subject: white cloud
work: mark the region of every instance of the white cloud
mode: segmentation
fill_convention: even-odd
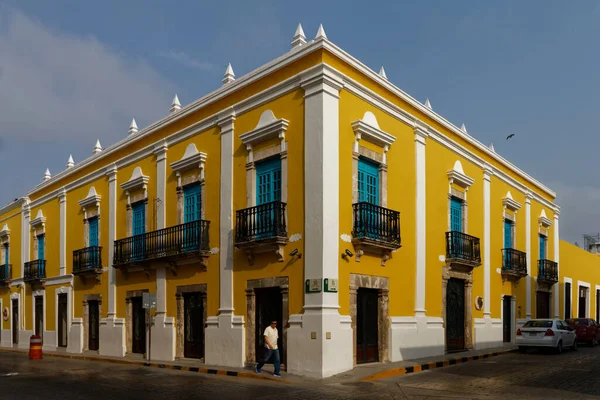
[[[215,70],[215,65],[211,63],[198,60],[181,51],[175,51],[171,50],[167,52],[159,52],[158,55],[176,62],[186,67],[208,71]]]
[[[593,186],[589,185],[585,186],[579,186],[558,182],[554,182],[549,185],[557,194],[557,203],[561,207],[560,222],[560,233],[561,239],[568,241],[572,243],[576,241],[581,245],[583,244],[582,234],[592,234],[600,232],[600,187]]]
[[[124,54],[119,54],[93,37],[83,37],[54,31],[18,12],[0,10],[0,137],[53,142],[69,140],[71,147],[74,140],[88,144],[90,151],[98,137],[105,147],[126,136],[130,119],[135,116],[140,128],[166,115],[175,91],[173,85],[162,77],[143,60],[131,58]]]

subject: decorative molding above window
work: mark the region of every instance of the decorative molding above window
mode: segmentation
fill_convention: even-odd
[[[37,227],[41,226],[42,228],[45,226],[46,218],[43,214],[42,210],[40,209],[37,214],[35,219],[31,220],[29,223],[31,227],[35,229]]]
[[[136,167],[133,172],[131,177],[128,181],[121,184],[121,188],[127,192],[143,189],[145,191],[146,191],[149,178],[148,176],[143,175],[142,171],[140,167]]]
[[[278,137],[283,142],[285,138],[285,132],[287,129],[289,121],[282,119],[277,119],[271,110],[265,110],[261,115],[258,124],[253,130],[240,135],[240,139],[247,147],[269,139]]]
[[[100,205],[101,196],[97,194],[96,190],[94,186],[92,186],[89,190],[89,191],[86,197],[78,202],[79,205],[85,210],[86,207],[95,207],[93,206],[99,207]]]
[[[551,226],[552,225],[552,221],[546,216],[545,210],[542,210],[538,219],[538,224],[539,222],[540,227],[544,227],[547,228]]]
[[[467,190],[474,183],[474,179],[470,178],[465,174],[460,160],[457,160],[454,165],[452,170],[447,171],[447,175],[449,180],[450,187],[454,183],[458,185]]]
[[[170,164],[171,169],[176,172],[177,176],[179,176],[181,172],[194,168],[200,168],[202,171],[204,168],[204,164],[207,158],[207,154],[199,151],[194,143],[190,143],[187,147],[185,153],[181,159]]]
[[[381,130],[375,116],[371,111],[366,111],[362,119],[352,122],[352,127],[356,137],[356,143],[363,139],[375,144],[383,148],[386,153],[391,144],[395,141],[395,137]]]
[[[508,191],[506,195],[503,199],[503,204],[505,209],[508,209],[515,212],[519,210],[521,208],[521,204],[516,201],[513,199],[510,191]]]
[[[2,229],[1,231],[0,229],[0,240],[4,239],[8,239],[10,235],[10,230],[7,225],[6,223],[5,223]]]

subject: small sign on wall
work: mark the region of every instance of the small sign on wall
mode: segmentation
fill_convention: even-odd
[[[327,292],[338,292],[338,279],[325,278],[324,281],[324,291]]]
[[[308,279],[306,280],[305,289],[306,293],[310,293],[321,292],[321,279]]]

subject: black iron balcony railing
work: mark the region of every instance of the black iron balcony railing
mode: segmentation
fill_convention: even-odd
[[[46,260],[38,260],[40,259],[24,263],[24,281],[31,281],[42,280],[46,278]]]
[[[543,280],[547,281],[558,282],[558,265],[556,262],[549,260],[543,259],[538,261],[538,280]]]
[[[474,264],[481,264],[480,245],[480,239],[458,231],[446,232],[446,259],[458,260]]]
[[[518,274],[525,276],[527,275],[527,257],[526,253],[515,249],[509,248],[502,249],[503,257],[502,272],[508,272]]]
[[[9,264],[3,264],[5,265],[0,265],[0,282],[5,282],[11,279],[12,279],[12,266]]]
[[[353,224],[352,237],[363,239],[361,238],[371,239],[399,247],[401,243],[400,230],[400,212],[392,210],[373,204],[366,202],[353,203]]]
[[[125,264],[181,255],[189,253],[210,252],[209,237],[209,229],[210,221],[202,220],[198,220],[158,230],[114,241],[114,252],[113,266],[117,267]]]
[[[287,237],[285,213],[286,203],[279,201],[272,202],[236,211],[236,226],[235,243],[243,243],[278,237]]]
[[[102,260],[101,255],[102,247],[98,246],[91,246],[89,247],[73,251],[73,273],[76,274],[83,272],[89,271],[93,271],[102,268]]]

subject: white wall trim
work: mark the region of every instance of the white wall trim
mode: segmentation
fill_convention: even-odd
[[[593,318],[598,322],[598,318],[596,318],[596,315],[599,314],[600,311],[597,306],[598,302],[598,292],[600,289],[600,285],[595,284],[597,285],[595,285],[594,297],[596,301],[594,302],[595,306],[594,308],[596,312],[592,317]]]
[[[43,337],[46,330],[47,319],[46,314],[47,307],[46,300],[46,293],[45,289],[33,291],[31,296],[32,300],[32,331],[35,335],[35,324],[36,320],[35,303],[36,303],[35,298],[38,297],[42,297],[43,314],[43,318],[41,330],[42,330],[41,335]]]
[[[372,143],[385,149],[392,145],[396,138],[392,134],[382,131],[373,112],[367,111],[361,120],[357,120],[351,123],[357,142],[363,138]]]
[[[554,213],[554,260],[557,264],[557,275],[560,280],[560,247],[559,224],[559,220],[560,210],[557,208]],[[558,316],[559,311],[559,285],[556,283],[554,292],[555,298],[555,315]]]
[[[416,190],[416,204],[415,217],[416,221],[415,230],[416,253],[415,300],[415,315],[420,315],[424,316],[426,313],[426,269],[427,265],[426,242],[427,240],[426,233],[426,140],[429,136],[429,129],[425,125],[417,123],[414,127]]]
[[[582,287],[587,288],[586,297],[586,304],[585,317],[588,318],[590,317],[591,305],[591,287],[590,283],[578,280],[577,283],[577,313],[576,317],[580,316],[579,315],[579,291],[580,287]]]
[[[72,312],[73,308],[72,291],[72,286],[62,286],[55,289],[55,337],[56,341],[55,345],[57,349],[59,346],[59,317],[58,306],[59,302],[58,299],[60,294],[67,294],[67,330],[66,334],[67,338],[67,346],[64,348],[68,347],[72,322]]]
[[[108,201],[109,209],[108,243],[112,245],[108,245],[108,258],[107,262],[108,266],[108,275],[109,279],[108,286],[108,309],[107,318],[114,318],[116,314],[116,291],[115,287],[116,281],[116,276],[113,266],[114,248],[113,244],[116,237],[116,221],[117,199],[117,168],[116,164],[113,164],[104,171],[108,178],[109,192],[109,197]]]
[[[564,277],[563,280],[563,284],[570,283],[571,287],[570,300],[570,309],[571,307],[570,314],[571,318],[573,318],[573,309],[574,311],[573,302],[573,283],[572,278]],[[566,319],[566,297],[567,293],[566,289],[566,285],[564,285],[563,294],[563,303],[562,307],[563,311],[563,319]]]
[[[95,187],[91,186],[86,197],[83,199],[78,201],[78,204],[85,210],[86,207],[91,207],[95,206],[99,208],[100,207],[100,203],[102,196],[97,193]]]
[[[483,238],[484,252],[483,256],[484,270],[484,315],[491,315],[490,305],[491,299],[491,178],[493,174],[493,170],[487,165],[484,170],[483,179],[483,191],[484,213],[484,225]]]
[[[66,246],[67,226],[66,228],[67,220],[67,191],[63,188],[59,193],[58,197],[59,201],[59,232],[60,236],[59,241],[59,271],[60,275],[64,275],[66,272]]]
[[[532,258],[531,249],[531,198],[532,200],[531,191],[526,194],[525,206],[526,220],[525,224],[526,234],[526,262],[527,266],[526,287],[526,318],[529,319],[532,317],[531,306],[531,256]]]

